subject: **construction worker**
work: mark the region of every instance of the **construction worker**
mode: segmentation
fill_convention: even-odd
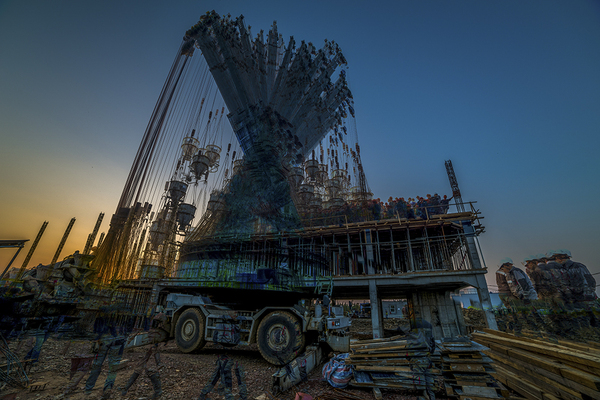
[[[543,300],[550,306],[562,301],[563,292],[562,287],[560,284],[560,272],[556,270],[556,266],[549,266],[545,263],[547,259],[545,255],[541,253],[534,256],[530,256],[536,264],[535,268],[534,266],[527,267],[532,270],[533,276],[535,276],[534,285],[538,295],[538,299]]]
[[[596,286],[596,282],[586,266],[580,263],[574,262],[570,259],[572,253],[568,250],[557,250],[554,255],[556,261],[568,275],[570,289],[573,302],[578,303],[588,301],[595,301],[597,297],[595,293]]]
[[[496,274],[496,281],[498,288],[500,298],[506,306],[513,305],[515,301],[522,301],[526,303],[537,299],[537,294],[533,285],[527,275],[521,270],[513,265],[512,259],[508,258],[501,259],[501,265]]]
[[[524,259],[523,263],[525,267],[525,271],[529,277],[538,295],[538,299],[543,297],[541,291],[543,283],[543,272],[539,269],[538,265],[538,261],[536,256],[528,256]]]
[[[561,263],[556,262],[556,257],[557,251],[551,250],[545,253],[546,264],[542,269],[547,272],[550,280],[553,302],[562,308],[566,305],[573,303],[573,299],[569,274],[566,269],[562,267]]]

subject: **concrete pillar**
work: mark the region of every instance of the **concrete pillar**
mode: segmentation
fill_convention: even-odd
[[[381,303],[378,297],[377,288],[375,280],[371,279],[369,282],[369,293],[371,308],[371,313],[373,336],[374,339],[381,338],[383,337],[383,328],[382,307]]]
[[[473,227],[470,221],[462,221],[469,257],[471,261],[471,265],[472,269],[481,269],[482,265],[480,260],[475,241],[475,232]]]
[[[496,330],[498,329],[496,320],[494,315],[492,311],[492,306],[491,299],[485,278],[484,274],[476,274],[477,283],[477,287],[476,287],[479,299],[486,318],[487,328]]]
[[[394,248],[393,231],[391,226],[390,229],[390,235],[391,251],[392,259],[393,273],[397,273],[397,269],[396,265]]]
[[[411,272],[416,270],[415,269],[413,260],[412,245],[411,247],[410,231],[408,225],[406,228],[408,246],[408,250],[409,266]]]
[[[372,275],[376,273],[373,267],[374,259],[374,254],[373,250],[371,230],[366,228],[365,233],[365,240],[366,258],[365,263],[367,270],[367,275]]]

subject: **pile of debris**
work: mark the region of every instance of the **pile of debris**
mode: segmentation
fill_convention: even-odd
[[[563,341],[563,344],[553,343],[549,341],[519,337],[508,333],[487,329],[482,332],[473,332],[473,338],[476,342],[491,348],[483,352],[494,361],[495,378],[513,390],[530,399],[600,399],[600,345],[579,344]]]
[[[476,398],[482,397],[488,399],[500,399],[504,397],[508,397],[508,390],[496,381],[490,374],[493,370],[492,366],[493,360],[489,357],[485,356],[482,351],[490,349],[473,342],[466,338],[454,338],[452,339],[442,339],[440,346],[442,357],[442,372],[447,395],[461,398],[465,397]]]
[[[350,381],[350,386],[372,388],[376,389],[385,388],[398,388],[425,392],[433,398],[433,391],[439,389],[435,387],[436,381],[435,377],[439,374],[439,370],[434,369],[431,356],[434,349],[431,342],[422,332],[416,335],[397,336],[385,339],[362,340],[351,342],[351,353],[346,361],[346,365],[352,365],[354,372],[354,379]]]

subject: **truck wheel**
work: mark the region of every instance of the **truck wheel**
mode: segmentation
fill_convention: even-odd
[[[289,313],[284,311],[276,311],[268,314],[261,322],[258,328],[257,337],[257,342],[259,350],[264,359],[272,364],[281,366],[290,362],[299,354],[303,351],[305,344],[305,338],[299,320]]]
[[[175,329],[175,338],[176,344],[180,351],[185,353],[189,353],[202,348],[206,342],[204,338],[205,318],[201,311],[195,308],[190,308],[183,312],[178,319]]]

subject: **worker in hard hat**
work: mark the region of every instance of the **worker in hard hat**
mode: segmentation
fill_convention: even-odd
[[[545,253],[546,264],[540,268],[545,271],[549,280],[549,296],[552,300],[553,306],[560,308],[564,308],[564,306],[573,302],[573,297],[571,291],[571,287],[570,278],[568,272],[563,268],[561,264],[556,261],[557,250],[550,250]]]
[[[498,287],[499,295],[504,304],[507,306],[514,303],[514,301],[522,301],[526,303],[537,299],[537,294],[533,285],[529,278],[522,270],[514,266],[512,259],[507,257],[501,260],[501,265],[496,274],[496,282]]]
[[[568,275],[572,298],[575,303],[587,301],[595,301],[597,297],[595,293],[596,285],[596,281],[585,265],[571,260],[571,251],[562,249],[555,251],[555,257],[556,263],[560,264],[562,268],[566,271]]]
[[[538,299],[542,297],[540,290],[542,287],[542,271],[538,267],[538,261],[535,256],[531,255],[526,257],[523,261],[523,265],[525,266],[525,271],[529,277],[538,295]]]
[[[556,302],[561,302],[563,294],[560,283],[560,272],[557,272],[553,267],[546,264],[547,259],[545,253],[540,253],[529,257],[534,259],[536,264],[534,270],[536,270],[538,282],[534,284],[538,295],[538,299],[543,300],[552,308]]]

